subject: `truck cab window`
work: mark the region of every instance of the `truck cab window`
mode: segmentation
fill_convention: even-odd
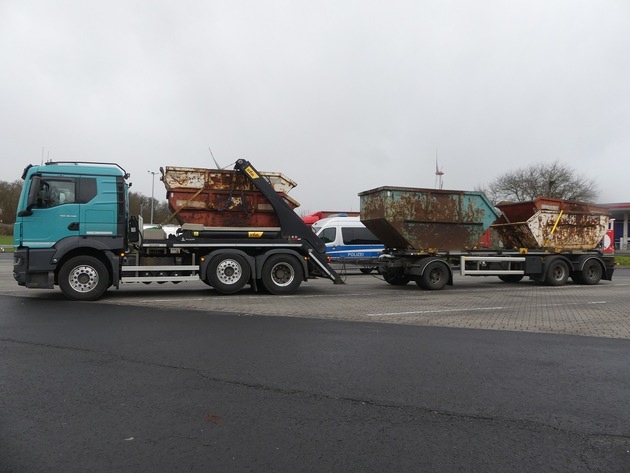
[[[74,180],[41,179],[39,183],[39,189],[37,195],[36,207],[41,208],[48,208],[70,203],[75,203],[76,199],[75,184]]]

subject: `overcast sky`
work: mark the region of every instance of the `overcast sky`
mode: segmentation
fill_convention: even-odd
[[[630,2],[626,0],[528,0],[524,1],[444,0],[319,0],[132,1],[0,0],[0,180],[18,180],[25,165],[49,160],[115,161],[131,173],[132,190],[151,196],[151,172],[166,166],[214,167],[208,146],[222,167],[244,157],[261,171],[282,172],[299,184],[290,195],[301,203],[300,212],[323,210],[359,210],[358,192],[380,186],[434,187],[437,152],[445,189],[471,190],[508,171],[535,163],[558,160],[597,180],[601,202],[630,202]],[[155,178],[155,197],[164,199],[164,186]]]

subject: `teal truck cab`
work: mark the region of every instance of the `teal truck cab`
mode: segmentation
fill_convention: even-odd
[[[96,300],[112,286],[118,288],[122,282],[177,282],[200,279],[217,291],[227,294],[237,292],[249,283],[254,289],[263,288],[274,295],[291,293],[310,277],[326,277],[337,283],[343,282],[327,262],[325,246],[277,194],[268,182],[245,160],[238,160],[234,171],[245,176],[268,200],[277,214],[280,226],[276,228],[211,228],[196,224],[183,225],[176,235],[168,235],[160,228],[144,230],[141,217],[130,216],[128,200],[129,174],[119,165],[110,163],[54,162],[26,168],[23,175],[24,184],[18,205],[14,234],[14,277],[19,285],[34,288],[52,289],[56,284],[67,298],[75,300]]]

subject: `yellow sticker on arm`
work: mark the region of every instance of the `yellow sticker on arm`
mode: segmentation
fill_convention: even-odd
[[[253,179],[257,179],[259,176],[250,165],[245,170],[249,176]]]

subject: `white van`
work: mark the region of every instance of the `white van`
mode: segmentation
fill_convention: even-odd
[[[322,219],[315,222],[312,226],[313,230],[326,245],[328,255],[332,261],[343,259],[352,259],[371,258],[378,257],[381,253],[384,246],[372,232],[365,227],[358,217],[346,216],[348,217],[331,217]]]

